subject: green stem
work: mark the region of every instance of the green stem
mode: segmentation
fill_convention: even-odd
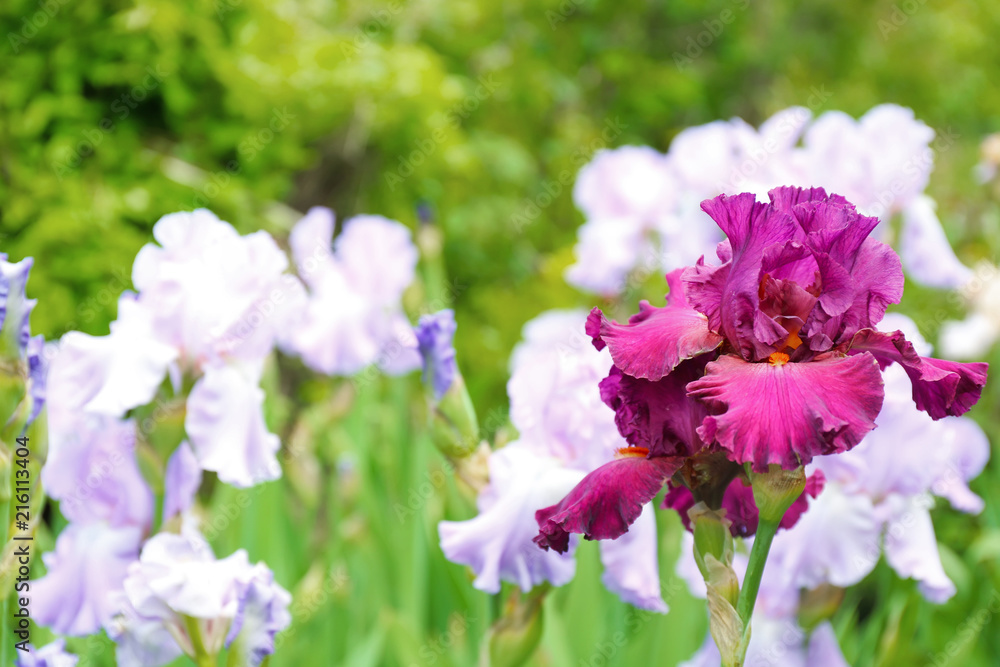
[[[772,542],[780,522],[776,521],[771,521],[761,518],[759,522],[756,534],[749,558],[749,562],[737,603],[737,611],[744,624],[749,627],[753,611],[758,594],[762,575]]]

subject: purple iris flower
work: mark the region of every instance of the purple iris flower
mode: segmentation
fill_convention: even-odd
[[[435,397],[440,400],[451,385],[457,373],[456,355],[453,343],[456,326],[453,310],[448,309],[421,316],[415,330],[419,351],[423,361],[423,378],[425,383],[433,388]]]
[[[963,414],[976,403],[986,380],[987,364],[950,362],[920,356],[900,331],[885,333],[874,329],[889,306],[902,298],[903,276],[899,257],[886,245],[869,237],[879,220],[860,215],[849,201],[821,190],[785,187],[770,191],[770,203],[759,203],[751,193],[703,201],[702,207],[728,237],[716,248],[720,265],[698,264],[667,275],[670,291],[666,308],[644,303],[626,325],[610,321],[595,308],[586,327],[597,348],[609,348],[615,367],[601,385],[602,399],[615,410],[619,431],[629,444],[622,456],[589,474],[562,502],[537,512],[539,546],[566,551],[570,533],[581,533],[591,539],[613,539],[623,534],[665,483],[694,457],[720,454],[730,461],[762,472],[775,464],[790,470],[809,463],[816,456],[849,451],[873,429],[884,400],[882,369],[896,362],[910,379],[915,405],[935,419]]]
[[[15,667],[76,667],[79,657],[65,652],[65,643],[64,639],[59,639],[39,649],[29,645],[27,653],[18,656]]]

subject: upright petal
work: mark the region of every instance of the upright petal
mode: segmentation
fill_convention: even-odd
[[[281,469],[276,457],[280,444],[278,437],[268,431],[263,414],[264,393],[257,385],[257,377],[230,365],[209,367],[193,388],[187,402],[185,428],[202,469],[217,472],[221,481],[241,487],[248,487],[280,477]]]
[[[603,569],[602,581],[606,587],[627,602],[637,607],[667,614],[668,608],[662,596],[657,549],[658,538],[653,506],[647,504],[629,531],[617,539],[602,541],[600,546]]]
[[[616,366],[631,376],[655,381],[665,376],[682,361],[715,349],[722,341],[722,336],[709,330],[707,317],[688,305],[681,279],[681,269],[667,275],[670,292],[667,298],[667,306],[662,308],[654,307],[644,300],[640,304],[640,312],[630,318],[628,324],[622,325],[603,318],[600,327],[600,338],[608,347]]]
[[[708,364],[706,376],[687,385],[690,394],[706,402],[715,414],[706,418],[699,432],[706,443],[716,441],[730,452],[737,463],[752,463],[755,470],[766,471],[769,464],[777,464],[789,470],[809,462],[814,456],[852,449],[873,427],[883,401],[882,379],[874,357],[843,357],[829,356],[809,362],[780,364],[748,363],[736,357],[726,355]]]
[[[626,455],[604,465],[588,475],[558,504],[538,510],[535,515],[540,533],[533,540],[544,549],[552,548],[559,552],[568,551],[570,533],[581,533],[588,539],[614,539],[626,533],[631,525],[640,515],[645,504],[651,501],[672,475],[683,465],[684,459],[680,457],[647,458],[635,455]]]

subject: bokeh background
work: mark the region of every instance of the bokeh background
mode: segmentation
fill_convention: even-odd
[[[968,264],[1000,258],[1000,190],[973,177],[983,136],[1000,129],[1000,3],[824,0],[813,2],[728,0],[655,2],[424,0],[379,2],[308,0],[3,0],[0,10],[0,247],[13,259],[36,257],[28,294],[40,299],[31,327],[51,340],[72,329],[104,335],[130,279],[131,261],[162,214],[206,206],[244,232],[265,228],[283,243],[292,223],[313,204],[331,206],[342,220],[360,212],[386,215],[416,229],[422,218],[442,230],[445,279],[415,287],[408,300],[414,310],[431,298],[456,309],[458,358],[481,419],[490,437],[507,438],[506,363],[524,322],[548,308],[601,306],[597,298],[575,291],[563,279],[581,219],[566,185],[526,225],[517,222],[566,169],[574,173],[599,148],[642,143],[664,151],[682,128],[738,115],[753,125],[791,104],[860,115],[883,101],[906,105],[943,137],[928,190],[959,257]],[[425,409],[414,377],[376,380],[362,390],[349,382],[305,380],[285,400],[269,391],[269,423],[294,453],[281,480],[242,492],[219,484],[210,497],[211,541],[221,556],[243,545],[295,594],[294,621],[270,665],[470,665],[502,600],[473,590],[466,569],[445,561],[437,545],[436,521],[471,517],[475,507],[454,487],[443,460],[421,433]],[[988,501],[984,514],[970,518],[941,506],[933,512],[945,567],[959,591],[946,605],[932,605],[883,565],[847,596],[833,622],[852,665],[1000,665],[1000,618],[982,613],[1000,594],[1000,466],[994,461],[971,487]],[[584,544],[575,581],[547,597],[543,642],[531,665],[677,664],[691,655],[704,637],[706,614],[672,574],[680,527],[675,517],[661,513],[661,566],[671,612],[664,617],[630,609],[601,586],[596,545]],[[932,341],[942,317],[962,317],[961,303],[944,292],[908,284],[901,310],[914,316]],[[972,415],[1000,442],[997,390],[989,388]],[[111,642],[100,638],[69,642],[94,665],[113,665]],[[628,641],[607,658],[600,648],[626,628]],[[53,510],[41,544],[50,546],[62,520]],[[656,278],[645,287],[648,298],[664,291]]]

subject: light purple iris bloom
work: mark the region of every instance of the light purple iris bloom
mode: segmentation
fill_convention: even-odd
[[[57,639],[38,650],[29,644],[27,654],[19,653],[15,663],[16,667],[76,667],[79,657],[65,652],[65,640]]]
[[[405,373],[420,367],[420,358],[412,328],[403,312],[401,302],[403,293],[414,279],[417,255],[409,230],[398,222],[374,215],[357,216],[346,221],[340,234],[334,242],[334,213],[327,208],[315,207],[291,230],[290,243],[298,274],[310,290],[308,299],[287,324],[281,343],[285,349],[300,356],[310,368],[329,375],[352,375],[373,364],[389,373]]]
[[[433,389],[436,398],[440,400],[451,385],[457,373],[456,355],[453,343],[456,326],[453,310],[448,309],[432,314],[422,315],[415,329],[419,352],[423,360],[423,378],[425,383]]]
[[[138,468],[135,456],[135,422],[86,412],[83,407],[99,391],[80,370],[87,365],[80,363],[81,350],[74,343],[74,337],[68,336],[59,347],[52,361],[48,395],[49,453],[40,475],[47,494],[60,503],[60,511],[71,523],[59,535],[54,552],[42,555],[48,573],[32,586],[32,602],[36,621],[62,634],[83,635],[98,631],[114,610],[108,598],[121,588],[129,564],[137,558],[142,541],[152,522],[154,497]]]
[[[728,236],[717,248],[719,265],[698,264],[667,275],[670,291],[666,308],[644,303],[626,325],[610,321],[595,308],[586,326],[598,349],[609,348],[615,367],[601,386],[602,397],[615,411],[619,430],[631,446],[622,457],[592,472],[562,502],[538,512],[540,547],[566,551],[569,533],[581,533],[592,539],[613,539],[623,534],[661,487],[691,456],[720,451],[732,462],[765,472],[772,463],[792,470],[820,455],[847,452],[872,430],[883,403],[882,367],[897,363],[909,379],[916,406],[935,419],[964,414],[978,399],[986,379],[987,364],[960,364],[921,356],[900,330],[888,334],[874,329],[888,306],[902,297],[903,277],[898,257],[888,246],[867,237],[879,220],[862,216],[843,198],[818,189],[780,188],[772,191],[770,204],[757,203],[751,193],[705,201],[704,209]]]
[[[273,574],[262,564],[250,565],[245,551],[240,550],[225,559],[217,560],[206,541],[190,524],[185,524],[181,535],[161,533],[146,542],[139,560],[131,565],[124,586],[124,595],[117,598],[118,612],[107,624],[108,633],[118,644],[118,662],[121,667],[157,667],[168,662],[181,653],[194,657],[196,644],[200,643],[211,656],[226,648],[240,652],[247,665],[256,666],[274,650],[274,635],[290,624],[291,618],[287,610],[292,597],[273,580]],[[194,619],[200,637],[195,642],[185,618]]]
[[[276,454],[280,443],[267,429],[262,414],[262,392],[258,387],[263,365],[290,316],[305,302],[305,291],[299,280],[287,272],[288,260],[272,238],[262,231],[241,237],[232,226],[205,210],[163,216],[152,229],[157,242],[142,247],[133,264],[133,281],[140,294],[124,294],[120,300],[118,317],[107,336],[89,336],[75,331],[63,337],[62,348],[73,351],[72,368],[64,373],[86,399],[78,407],[88,413],[117,417],[152,400],[168,375],[176,386],[182,374],[195,379],[186,416],[190,445],[202,468],[216,472],[222,481],[244,487],[281,476]]]
[[[610,296],[624,293],[634,273],[640,282],[653,273],[668,271],[691,264],[722,239],[717,228],[698,206],[703,199],[749,191],[760,196],[786,183],[804,183],[840,193],[857,205],[860,212],[880,219],[876,236],[885,242],[892,235],[887,222],[896,214],[903,215],[899,249],[907,274],[925,285],[951,288],[965,283],[972,274],[953,254],[935,213],[934,202],[923,193],[932,168],[934,131],[915,118],[912,110],[889,104],[875,107],[857,121],[838,111],[827,112],[812,121],[809,110],[797,106],[778,112],[756,129],[738,118],[685,129],[674,138],[666,155],[645,146],[600,151],[579,174],[573,197],[586,218],[575,250],[578,261],[567,270],[567,281],[582,289]]]
[[[494,594],[500,590],[501,581],[513,582],[526,591],[546,580],[557,586],[570,582],[576,571],[572,554],[540,551],[532,541],[537,531],[535,512],[561,498],[590,471],[612,459],[617,448],[623,444],[614,423],[614,415],[603,407],[596,383],[608,372],[612,362],[607,352],[596,352],[581,330],[587,314],[575,311],[551,311],[526,324],[523,341],[514,351],[508,391],[511,401],[511,420],[520,433],[520,439],[492,453],[489,460],[490,483],[478,498],[479,515],[467,521],[440,523],[439,528],[442,550],[451,561],[471,566],[476,574],[475,587]],[[656,526],[652,508],[646,508],[628,535],[619,540],[600,544],[605,585],[627,602],[646,609],[666,612],[659,585]]]

